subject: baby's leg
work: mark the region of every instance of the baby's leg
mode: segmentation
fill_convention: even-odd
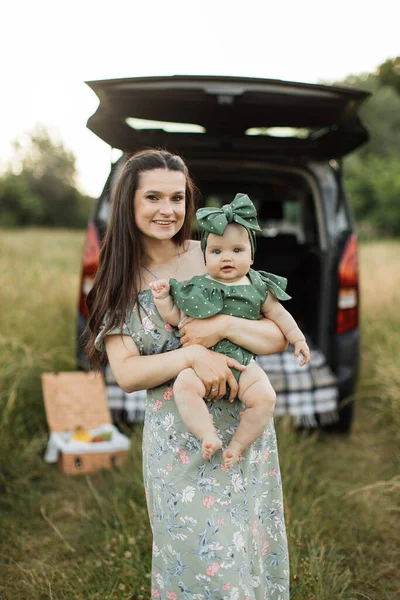
[[[202,443],[202,455],[208,461],[214,453],[222,447],[221,441],[212,422],[212,417],[209,413],[207,407],[203,398],[205,394],[205,388],[203,382],[198,377],[193,369],[189,368],[180,372],[175,381],[173,388],[175,400],[180,415],[185,425]]]
[[[241,453],[251,445],[262,434],[273,414],[276,400],[276,395],[266,374],[256,363],[251,363],[240,376],[238,397],[246,407],[243,414],[237,429],[231,440],[230,444],[223,454],[225,467],[230,468],[236,463]]]

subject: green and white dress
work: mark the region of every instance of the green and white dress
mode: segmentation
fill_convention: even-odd
[[[215,453],[209,462],[202,459],[200,443],[182,422],[173,397],[172,380],[148,391],[143,436],[143,472],[145,491],[153,537],[151,597],[166,600],[289,600],[289,565],[276,437],[272,419],[263,434],[243,455],[240,461],[229,471],[223,466],[222,451]],[[180,344],[178,331],[163,321],[156,308],[150,289],[139,293],[139,303],[132,302],[128,308],[123,326],[110,332],[131,336],[142,355],[158,354],[178,348]],[[244,406],[237,400],[232,404],[225,400],[207,404],[225,449],[238,425]],[[96,344],[99,349],[104,349],[101,331]]]
[[[261,308],[265,301],[270,291],[280,300],[287,300],[291,298],[285,291],[287,284],[286,278],[262,271],[249,270],[248,276],[251,283],[244,285],[227,285],[204,275],[194,277],[186,283],[181,283],[174,279],[170,279],[171,296],[180,309],[188,316],[200,319],[206,318],[220,313],[255,320],[259,317]],[[235,359],[246,367],[254,357],[253,353],[227,339],[223,339],[210,349]],[[240,371],[232,369],[236,379],[240,378]]]

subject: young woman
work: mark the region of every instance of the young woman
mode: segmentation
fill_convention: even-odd
[[[149,285],[157,279],[189,280],[193,275],[206,273],[200,242],[190,240],[190,229],[195,207],[194,188],[185,165],[180,157],[159,150],[147,150],[134,155],[124,166],[113,193],[112,213],[94,285],[88,299],[90,337],[87,349],[89,359],[95,367],[105,350],[117,382],[126,391],[148,389],[143,437],[143,474],[150,522],[153,534],[152,597],[168,600],[194,599],[287,600],[289,596],[288,558],[276,440],[272,419],[265,431],[243,454],[232,470],[224,466],[221,452],[216,452],[206,464],[201,453],[200,443],[182,422],[172,395],[173,380],[184,368],[192,368],[203,384],[210,414],[223,443],[227,445],[240,420],[240,414],[244,407],[236,398],[238,385],[231,369],[245,369],[236,360],[207,349],[224,337],[256,354],[279,352],[287,346],[279,327],[267,319],[253,321],[222,314],[202,321],[203,339],[196,333],[196,321],[189,321],[180,332],[164,322],[157,311]],[[228,383],[231,397],[222,400]]]

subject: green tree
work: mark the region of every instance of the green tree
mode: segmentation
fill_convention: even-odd
[[[369,142],[360,148],[353,156],[357,155],[364,156],[368,155],[389,156],[399,151],[400,147],[400,96],[392,86],[383,85],[377,74],[366,74],[368,75],[350,76],[339,84],[366,90],[372,93],[371,97],[363,104],[360,110],[360,116],[368,131],[370,136]]]
[[[395,156],[388,158],[383,158],[378,156],[370,155],[364,158],[360,157],[356,160],[348,161],[345,173],[345,179],[349,197],[357,219],[360,224],[368,223],[371,229],[377,234],[388,236],[400,236],[400,173],[398,167],[400,157]]]
[[[65,148],[64,143],[54,141],[44,126],[38,125],[33,131],[29,133],[25,143],[20,140],[14,141],[15,158],[15,162],[20,165],[20,170],[38,180],[50,173],[57,180],[64,185],[72,187],[76,187],[76,159],[73,153]]]
[[[19,171],[18,175],[12,174],[11,169],[0,181],[0,222],[11,225],[39,225],[51,227],[85,227],[93,204],[93,199],[80,193],[76,187],[76,160],[74,154],[65,148],[63,143],[54,141],[45,128],[39,126],[29,134],[24,144],[21,140],[15,142],[14,147],[15,153],[12,161],[13,171]]]
[[[400,93],[398,69],[400,65],[400,58],[387,60],[374,73],[347,77],[341,84],[371,91],[372,95],[361,108],[360,115],[370,134],[370,139],[368,143],[344,159],[344,171],[346,184],[357,221],[360,225],[368,224],[368,229],[378,235],[400,235],[400,178],[399,174],[400,154]]]
[[[390,86],[396,90],[399,95],[400,93],[400,56],[395,58],[386,60],[383,64],[379,66],[378,71],[378,77],[381,85]]]
[[[23,226],[36,224],[40,224],[42,216],[42,207],[40,198],[31,190],[27,181],[22,175],[17,175],[8,173],[0,179],[0,226]]]

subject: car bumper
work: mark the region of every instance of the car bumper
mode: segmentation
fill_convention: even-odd
[[[355,391],[358,379],[360,360],[360,330],[357,329],[335,337],[335,360],[334,362],[336,367],[334,371],[337,379],[337,383],[339,391],[339,396],[341,399],[353,394]]]

